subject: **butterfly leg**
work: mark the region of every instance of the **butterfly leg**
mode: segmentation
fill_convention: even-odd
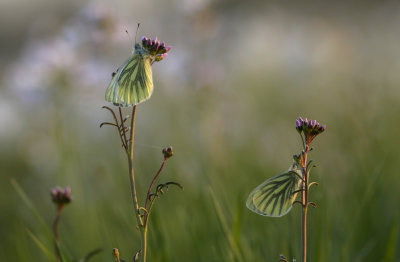
[[[301,186],[300,189],[296,190],[291,193],[291,195],[294,195],[300,192],[303,192],[305,190],[303,186]]]

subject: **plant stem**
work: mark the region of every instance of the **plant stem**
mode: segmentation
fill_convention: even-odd
[[[162,162],[161,166],[156,174],[153,179],[148,189],[147,195],[146,196],[145,205],[145,209],[147,209],[147,205],[151,191],[154,185],[154,183],[158,177],[162,170],[164,166],[167,159],[168,158],[164,158],[163,162]],[[148,214],[144,215],[147,217]],[[146,222],[146,219],[145,220]]]
[[[134,156],[133,158],[134,152],[134,134],[135,126],[136,108],[136,104],[133,108],[132,112],[131,123],[131,131],[129,143],[128,159],[129,169],[130,180],[131,192],[133,203],[135,211],[135,215],[137,219],[138,225],[141,225],[142,223],[139,211],[139,207],[138,202],[136,190],[134,172]]]
[[[128,158],[129,170],[131,193],[135,214],[137,221],[138,226],[141,234],[141,250],[142,252],[141,261],[144,262],[146,261],[147,237],[147,229],[144,225],[140,214],[138,201],[137,197],[135,181],[134,172],[134,136],[135,126],[136,110],[137,106],[135,105],[132,110],[131,124],[129,145],[127,153]]]
[[[308,199],[308,177],[306,168],[307,164],[307,159],[309,148],[309,144],[307,144],[304,150],[304,155],[302,165],[302,177],[303,175],[302,188],[303,188],[301,197],[302,207],[302,258],[301,262],[306,262],[307,250],[307,221]]]
[[[142,252],[141,261],[144,262],[146,261],[147,253],[147,231],[148,227],[147,226],[147,222],[144,227],[142,227],[141,231],[142,247]]]
[[[307,244],[307,206],[303,206],[302,211],[302,262],[306,262]]]
[[[55,218],[53,224],[53,231],[56,243],[55,244],[55,250],[57,262],[61,260],[60,256],[59,245],[58,225],[59,220],[60,218],[61,212],[63,205],[57,205],[56,217]]]

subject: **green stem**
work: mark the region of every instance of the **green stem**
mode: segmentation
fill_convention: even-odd
[[[55,244],[55,248],[56,258],[58,262],[61,261],[61,257],[59,249],[59,241],[58,228],[58,224],[63,206],[62,204],[58,205],[57,206],[56,216],[53,223],[53,231],[56,243]]]
[[[146,261],[147,253],[147,231],[148,227],[147,226],[147,222],[144,227],[143,226],[141,231],[142,247],[142,252],[141,261],[144,262]]]
[[[133,108],[132,112],[131,125],[131,131],[129,143],[128,159],[129,169],[130,180],[131,192],[133,203],[135,211],[135,215],[139,226],[142,225],[142,222],[139,211],[139,207],[138,202],[136,190],[134,172],[134,136],[135,124],[136,110],[136,104]]]
[[[144,224],[142,218],[140,214],[135,182],[134,171],[134,134],[135,126],[136,110],[137,106],[136,105],[133,107],[131,120],[130,137],[128,151],[128,156],[129,172],[131,192],[132,199],[138,226],[141,234],[141,250],[142,252],[141,261],[144,262],[146,261],[147,237],[147,228]]]

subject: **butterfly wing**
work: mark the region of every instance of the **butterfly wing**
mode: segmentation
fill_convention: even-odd
[[[153,86],[151,66],[150,62],[151,60],[150,56],[141,50],[139,53],[136,49],[132,56],[118,69],[111,82],[107,88],[105,97],[106,101],[111,102],[115,105],[120,106],[130,106],[138,104],[150,98],[153,91]]]
[[[297,194],[296,190],[300,190],[301,178],[297,170],[288,170],[288,171],[274,176],[260,185],[251,192],[245,205],[252,211],[263,216],[280,217],[288,213],[292,207],[292,205],[295,200]]]

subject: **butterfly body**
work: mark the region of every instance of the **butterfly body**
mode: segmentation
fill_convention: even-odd
[[[302,178],[301,176],[301,172],[297,164],[293,164],[287,171],[274,176],[264,182],[253,190],[250,194],[246,203],[246,206],[252,211],[263,216],[280,217],[286,214],[290,211],[298,193],[301,187]]]
[[[150,98],[153,91],[153,84],[151,66],[151,62],[154,56],[150,55],[149,51],[143,48],[140,44],[136,44],[133,52],[130,58],[126,60],[124,64],[116,71],[106,91],[105,97],[106,101],[111,102],[115,105],[123,107],[135,105],[140,103]]]

